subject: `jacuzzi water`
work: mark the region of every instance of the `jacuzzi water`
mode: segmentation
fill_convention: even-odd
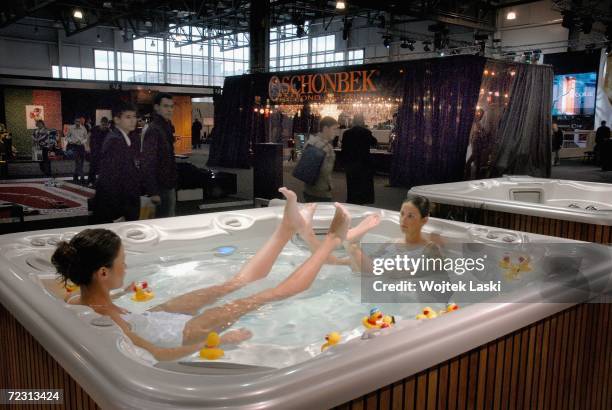
[[[269,304],[240,318],[230,329],[247,328],[254,334],[252,338],[226,350],[222,361],[243,364],[281,368],[305,361],[320,354],[325,335],[333,330],[341,333],[343,342],[360,337],[363,333],[362,319],[372,307],[376,306],[386,314],[392,315],[398,320],[416,320],[415,316],[427,305],[439,311],[446,305],[441,303],[419,303],[415,296],[413,303],[362,303],[360,296],[361,290],[360,275],[352,272],[348,266],[324,265],[313,284],[307,291],[287,299]],[[134,302],[129,293],[115,300],[116,304],[134,313],[141,313],[172,298],[190,291],[221,283],[237,273],[248,258],[252,257],[261,245],[261,241],[247,240],[238,240],[222,246],[231,246],[237,249],[232,255],[222,256],[206,241],[195,242],[187,246],[181,244],[180,249],[167,248],[163,254],[151,255],[127,251],[127,271],[126,282],[146,280],[149,286],[155,293],[155,298],[146,302]],[[252,283],[219,299],[216,303],[205,306],[201,311],[274,287],[300,266],[311,254],[299,239],[295,238],[285,247],[267,277]],[[504,291],[514,291],[539,278],[540,274],[535,270],[511,281],[499,275],[489,279],[504,280]],[[147,352],[128,343],[121,343],[123,353],[136,360],[154,364],[154,360]],[[362,241],[366,243],[389,243],[395,239],[381,235],[367,234]],[[501,247],[497,255],[489,254],[495,265],[505,250]],[[456,252],[450,244],[442,250],[447,256]],[[194,354],[181,361],[200,361],[198,354]],[[339,257],[345,257],[346,253],[341,248],[334,253]],[[464,274],[463,280],[476,279],[468,274]],[[452,281],[462,278],[452,275],[448,278]]]

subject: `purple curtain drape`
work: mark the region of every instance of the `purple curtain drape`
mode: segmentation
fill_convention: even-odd
[[[225,78],[222,97],[215,98],[215,125],[207,165],[240,168],[250,168],[249,151],[254,143],[260,142],[264,134],[264,124],[261,120],[261,116],[254,113],[255,97],[263,94],[262,87],[267,86],[267,78],[258,74],[230,77]]]
[[[402,102],[398,114],[397,138],[394,144],[394,154],[392,160],[390,181],[392,185],[410,187],[417,185],[458,181],[463,180],[466,153],[486,59],[473,56],[458,56],[445,58],[407,62],[404,71]]]

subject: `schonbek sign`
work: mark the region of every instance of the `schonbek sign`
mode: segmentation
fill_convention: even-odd
[[[359,70],[323,73],[301,74],[278,76],[274,75],[269,79],[268,89],[269,98],[273,103],[314,101],[323,100],[328,94],[357,93],[369,93],[378,91],[377,81],[380,75],[379,69],[370,69],[366,70]]]

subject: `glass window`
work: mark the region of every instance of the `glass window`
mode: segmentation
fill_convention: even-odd
[[[193,60],[189,58],[183,58],[181,61],[181,67],[182,65],[181,72],[184,74],[192,74],[193,70],[192,62]]]
[[[114,78],[113,77],[109,78],[109,70],[101,69],[95,69],[95,79],[99,81],[103,81],[114,80]]]
[[[52,78],[58,78],[60,77],[59,72],[59,67],[60,66],[54,65],[50,68],[52,68]]]
[[[83,81],[84,80],[95,80],[95,72],[93,68],[82,68],[81,73]]]
[[[159,57],[155,54],[148,53],[147,55],[146,53],[146,71],[152,72],[156,72],[161,71],[160,67],[158,67],[158,61]]]
[[[146,59],[145,54],[139,53],[135,53],[134,56],[134,69],[138,71],[144,71],[147,69],[146,66]]]
[[[146,51],[147,48],[146,43],[146,39],[144,38],[138,38],[140,39],[135,39],[133,42],[133,49],[136,51]]]
[[[131,53],[120,52],[122,53],[119,53],[120,63],[120,68],[123,70],[133,70],[134,68],[134,55]]]
[[[81,79],[81,68],[79,67],[67,67],[67,73],[66,78],[73,79]]]
[[[108,68],[108,52],[104,50],[94,50],[94,64],[95,68]]]

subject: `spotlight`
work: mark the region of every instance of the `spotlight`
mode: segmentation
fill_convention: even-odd
[[[156,43],[153,41],[151,41],[150,47],[153,48],[157,47],[156,46]]]
[[[346,7],[346,2],[342,0],[337,0],[336,3],[336,9],[340,10],[344,10]]]
[[[388,35],[384,35],[383,38],[383,45],[387,48],[389,48],[392,40],[392,36]]]
[[[401,48],[405,49],[409,49],[410,51],[414,51],[414,41],[412,40],[402,39],[402,43],[400,45]]]
[[[511,11],[507,13],[506,18],[508,20],[515,20],[516,18],[516,13],[513,11]]]
[[[445,56],[445,52],[443,50],[439,51],[439,53],[440,57],[444,57]]]
[[[83,12],[81,10],[77,9],[75,9],[73,13],[73,17],[76,19],[83,19]]]
[[[199,48],[200,51],[204,50],[203,49],[203,44],[201,44]]]
[[[144,26],[148,28],[151,28],[153,25],[151,21],[150,20],[146,20],[144,23]]]
[[[431,51],[430,44],[431,46],[431,42],[429,41],[424,41],[423,44],[423,51],[425,52],[429,52]]]
[[[101,38],[100,34],[97,34],[96,42],[98,43],[102,43],[103,42]]]

